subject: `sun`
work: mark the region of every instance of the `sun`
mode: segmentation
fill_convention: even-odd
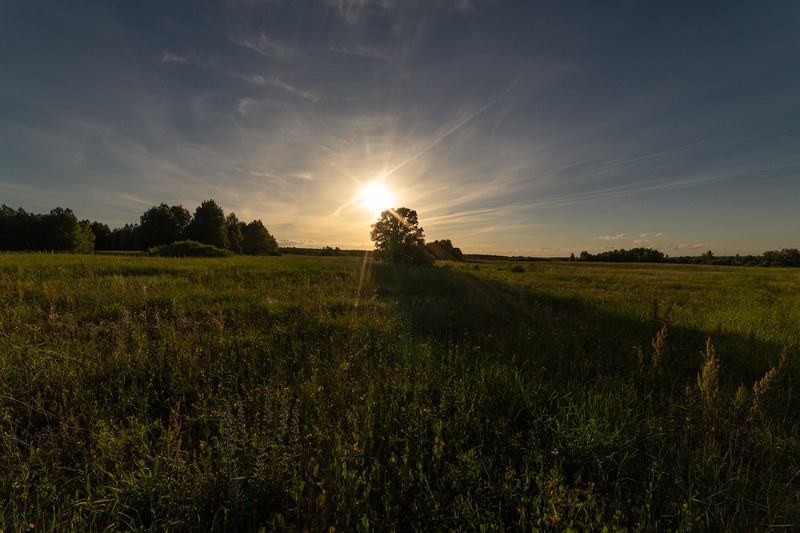
[[[370,211],[373,215],[377,217],[385,210],[392,207],[395,200],[394,196],[388,188],[380,181],[375,181],[364,186],[359,194],[363,206]]]

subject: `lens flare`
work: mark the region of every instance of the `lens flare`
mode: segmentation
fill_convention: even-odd
[[[393,206],[395,200],[394,196],[388,188],[382,182],[374,182],[365,186],[360,193],[361,200],[364,207],[372,212],[375,217],[379,216],[381,212]]]

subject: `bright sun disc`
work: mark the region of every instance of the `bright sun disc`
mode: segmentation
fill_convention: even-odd
[[[361,197],[364,207],[377,216],[386,209],[393,207],[394,199],[393,194],[381,183],[375,182],[365,186],[362,190]]]

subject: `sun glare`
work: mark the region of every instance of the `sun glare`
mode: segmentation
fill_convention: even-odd
[[[362,190],[360,195],[364,207],[372,212],[375,217],[379,216],[381,212],[393,206],[394,198],[393,194],[381,182],[374,182],[365,186]]]

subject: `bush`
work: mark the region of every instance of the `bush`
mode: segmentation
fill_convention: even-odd
[[[228,257],[234,254],[228,250],[223,249],[210,245],[203,244],[199,242],[191,240],[184,240],[175,242],[170,244],[152,248],[148,252],[149,255],[165,257]]]

